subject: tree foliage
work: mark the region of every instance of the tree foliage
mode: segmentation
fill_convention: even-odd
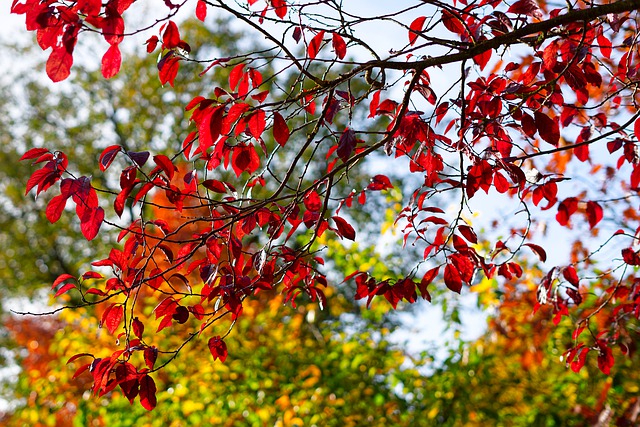
[[[131,29],[132,16],[144,20],[135,0],[84,1],[14,0],[11,11],[25,16],[27,29],[36,32],[38,45],[49,53],[45,72],[55,82],[71,76],[76,43],[90,32],[103,37],[102,76],[109,79],[121,72],[121,48],[130,36],[145,32],[147,52],[156,54],[159,83],[177,88],[199,78],[214,84],[185,103],[189,134],[161,147],[132,147],[122,143],[106,146],[94,164],[96,179],[76,170],[68,155],[50,142],[30,149],[21,157],[36,166],[25,186],[37,195],[51,194],[44,214],[54,224],[64,216],[66,205],[74,206],[80,232],[88,241],[112,232],[118,243],[79,274],[64,272],[53,281],[54,295],[73,300],[65,307],[98,306],[99,323],[117,342],[71,358],[93,377],[92,392],[100,397],[117,388],[131,401],[138,399],[146,410],[157,405],[155,380],[190,341],[204,341],[217,365],[230,359],[229,335],[255,301],[277,292],[294,308],[309,301],[325,307],[330,287],[321,243],[333,237],[352,242],[367,225],[357,220],[361,209],[382,193],[400,189],[405,197],[393,214],[404,243],[421,253],[420,259],[392,276],[359,268],[340,277],[355,285],[355,299],[368,307],[381,298],[392,306],[432,299],[434,291],[446,289],[459,294],[489,279],[498,282],[506,304],[519,291],[510,284],[531,274],[523,254],[537,257],[547,269],[531,290],[530,309],[561,329],[565,318],[572,319],[571,339],[563,356],[572,370],[580,373],[591,357],[603,374],[610,375],[622,353],[632,357],[640,311],[640,292],[635,270],[640,263],[636,201],[640,180],[639,155],[637,12],[639,1],[546,3],[531,0],[458,2],[417,1],[406,8],[367,14],[336,1],[240,1],[232,4],[219,0],[164,2],[163,16]],[[203,22],[212,14],[226,16],[264,39],[264,46],[244,49],[229,55],[192,50],[199,38],[189,39],[175,15],[189,5]],[[368,24],[402,32],[390,51],[379,50],[366,29]],[[490,226],[476,225],[470,215],[489,206],[506,207]],[[575,241],[564,256],[557,254],[558,236],[575,235]],[[367,183],[353,178],[367,159]],[[218,86],[211,73],[226,71],[226,83]],[[183,341],[166,347],[162,340],[177,333]],[[391,162],[403,174],[388,173],[381,164]]]

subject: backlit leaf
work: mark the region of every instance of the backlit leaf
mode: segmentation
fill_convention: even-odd
[[[224,363],[227,357],[227,348],[226,344],[218,335],[209,339],[208,344],[209,349],[213,357],[214,361],[219,359],[220,361]]]
[[[334,221],[338,230],[339,234],[346,239],[354,241],[356,236],[355,230],[347,221],[342,218],[337,216],[333,216],[332,218]]]
[[[426,18],[425,16],[420,16],[412,21],[409,27],[410,31],[409,32],[409,41],[410,45],[414,45],[420,33],[422,32]]]
[[[102,59],[102,73],[103,77],[108,79],[113,77],[118,74],[121,66],[122,59],[120,50],[118,44],[112,44],[109,48],[104,55]]]
[[[315,59],[321,47],[324,37],[325,33],[324,31],[320,31],[319,33],[315,35],[309,43],[308,50],[308,57],[311,59]]]
[[[332,35],[332,43],[334,51],[339,59],[343,59],[346,55],[346,51],[347,47],[346,44],[344,40],[339,34],[334,32]]]
[[[139,383],[139,389],[140,403],[146,410],[150,411],[154,409],[157,404],[156,391],[156,386],[154,381],[149,375],[145,375],[140,378]]]

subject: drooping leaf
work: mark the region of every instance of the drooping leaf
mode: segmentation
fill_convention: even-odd
[[[105,213],[102,207],[98,207],[94,209],[87,210],[88,214],[83,216],[81,219],[81,231],[84,236],[87,240],[91,240],[96,237],[104,220]]]
[[[109,48],[104,55],[102,59],[102,74],[104,78],[108,79],[113,77],[118,74],[121,66],[122,58],[120,50],[118,44],[112,44]]]
[[[49,78],[54,82],[59,82],[66,79],[70,75],[70,71],[73,64],[73,55],[65,49],[56,48],[52,51],[46,63],[46,72]]]
[[[598,366],[601,371],[606,375],[609,375],[612,367],[613,367],[615,362],[611,348],[607,344],[602,341],[599,341]]]
[[[50,223],[54,223],[59,220],[65,207],[68,198],[63,195],[59,195],[52,198],[48,204],[46,210],[46,216]]]
[[[139,381],[139,389],[140,403],[146,410],[150,411],[154,409],[157,404],[156,391],[156,385],[153,379],[148,375],[143,375]]]
[[[526,243],[522,246],[528,246],[539,258],[542,262],[546,262],[547,258],[547,255],[545,250],[540,246],[535,244],[530,243]]]
[[[207,5],[205,1],[203,0],[198,0],[198,2],[196,8],[196,16],[200,21],[204,22],[206,18],[207,12]]]
[[[603,210],[599,203],[590,200],[587,204],[586,213],[589,224],[591,229],[592,229],[602,220],[603,216]]]
[[[213,357],[214,361],[219,359],[220,361],[224,363],[228,355],[227,350],[227,345],[218,335],[209,339],[208,344],[209,349]]]
[[[351,156],[356,146],[357,142],[355,133],[352,128],[347,127],[343,132],[340,138],[338,146],[336,153],[341,160],[346,163]]]
[[[238,177],[245,171],[252,175],[257,170],[260,165],[260,160],[255,148],[252,144],[246,144],[242,143],[235,146],[233,149],[231,164],[234,171]]]
[[[451,290],[457,293],[460,293],[462,288],[462,280],[458,271],[456,267],[451,264],[447,263],[445,267],[444,273],[444,277],[445,285]]]
[[[274,122],[273,127],[273,136],[276,141],[280,146],[284,147],[288,140],[290,136],[290,131],[286,122],[280,113],[274,110],[273,114],[273,118]]]
[[[539,133],[541,138],[552,145],[558,146],[560,136],[559,127],[558,123],[557,118],[551,118],[545,114],[539,111],[534,112],[535,124]]]
[[[334,32],[333,34],[332,32],[332,45],[337,57],[342,60],[346,55],[346,51],[347,47],[345,42],[343,38],[339,34]]]
[[[106,327],[110,334],[112,334],[117,330],[121,323],[124,313],[123,305],[114,303],[107,308],[104,313],[102,319],[102,324]]]
[[[322,45],[324,39],[325,31],[321,31],[315,35],[309,43],[307,51],[308,57],[311,59],[315,59]]]
[[[248,125],[249,131],[255,139],[260,140],[266,126],[265,115],[266,117],[264,110],[260,109],[257,109],[250,115],[248,121]]]

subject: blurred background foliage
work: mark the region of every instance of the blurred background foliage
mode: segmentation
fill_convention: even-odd
[[[471,289],[478,294],[478,306],[488,313],[486,330],[479,339],[467,343],[461,339],[460,307],[449,294],[430,288],[435,303],[443,307],[445,325],[455,338],[442,347],[409,353],[407,343],[413,337],[395,333],[407,327],[427,333],[434,325],[413,325],[417,312],[435,308],[422,303],[400,309],[414,311],[403,323],[385,300],[374,301],[369,309],[353,299],[354,289],[348,282],[327,289],[328,304],[322,311],[317,303],[305,302],[293,308],[275,293],[263,292],[247,302],[243,314],[226,341],[230,353],[225,363],[212,361],[204,339],[193,339],[158,377],[158,408],[150,413],[130,403],[117,391],[98,399],[87,390],[92,381],[88,372],[71,379],[82,360],[66,365],[67,358],[111,337],[99,328],[92,309],[64,311],[55,316],[16,316],[6,309],[35,300],[38,308],[50,300],[37,294],[62,273],[80,274],[91,260],[104,258],[112,242],[106,240],[84,241],[71,214],[53,226],[44,217],[45,198],[24,197],[25,178],[32,172],[30,166],[16,161],[27,148],[52,145],[67,153],[77,174],[92,174],[102,149],[117,143],[129,150],[177,151],[189,130],[183,106],[196,95],[210,93],[215,84],[227,80],[228,68],[215,67],[204,79],[182,78],[199,73],[198,68],[180,73],[174,90],[160,87],[154,57],[135,53],[128,56],[120,74],[107,82],[96,72],[77,65],[71,82],[54,88],[42,82],[42,71],[19,75],[11,85],[0,86],[0,216],[0,296],[3,302],[2,352],[5,368],[17,363],[20,372],[3,380],[3,396],[8,404],[0,425],[13,426],[323,426],[540,425],[634,425],[640,411],[638,356],[624,357],[617,351],[613,374],[607,378],[598,371],[594,356],[578,375],[560,361],[573,327],[567,318],[556,329],[545,313],[532,314],[536,285],[543,274],[532,265],[518,284],[484,280]],[[328,268],[341,277],[361,268],[377,277],[396,278],[403,267],[420,258],[410,250],[392,253],[385,243],[396,239],[391,232],[380,233],[392,228],[393,219],[384,207],[402,201],[401,191],[393,190],[369,198],[366,205],[347,210],[359,226],[359,243],[350,245],[324,237],[315,242],[317,249],[327,248]],[[206,44],[193,47],[192,55],[232,56],[248,42],[225,21],[217,21],[215,31],[194,22],[181,26],[187,40],[206,40]],[[370,175],[360,167],[342,185],[343,194],[366,187]],[[107,174],[93,177],[95,183],[108,192],[118,177]],[[185,337],[162,335],[163,347],[178,347]],[[171,213],[160,211],[154,214],[171,221]],[[392,177],[399,188],[405,176]],[[147,325],[147,334],[152,334],[156,325]],[[13,55],[30,55],[17,49]]]

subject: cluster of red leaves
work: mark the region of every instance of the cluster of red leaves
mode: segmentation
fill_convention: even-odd
[[[135,220],[117,236],[122,245],[92,266],[111,269],[111,276],[100,285],[86,289],[85,281],[104,278],[98,271],[89,271],[73,284],[69,274],[55,280],[56,297],[71,291],[97,296],[107,306],[100,321],[111,334],[123,333],[127,347],[81,367],[93,374],[95,394],[104,394],[118,386],[132,402],[137,396],[146,409],[155,407],[155,384],[149,374],[154,371],[158,350],[143,338],[144,322],[130,315],[141,292],[152,294],[159,302],[153,312],[160,331],[190,322],[202,333],[227,314],[233,322],[243,313],[243,301],[253,294],[278,287],[292,305],[301,294],[324,305],[325,276],[318,269],[325,261],[309,251],[313,240],[329,230],[342,239],[355,240],[356,231],[339,209],[366,202],[368,192],[394,188],[387,176],[374,173],[368,186],[341,198],[330,195],[336,178],[375,150],[409,161],[409,172],[421,175],[420,183],[396,218],[405,242],[424,246],[423,261],[436,263],[417,280],[415,270],[401,280],[377,279],[360,270],[353,273],[357,300],[383,296],[391,305],[431,298],[427,289],[440,276],[447,288],[456,293],[473,284],[477,273],[510,281],[522,278],[523,268],[513,257],[525,245],[544,262],[548,256],[543,248],[528,241],[530,228],[517,229],[485,251],[474,229],[458,214],[453,220],[430,200],[443,191],[457,191],[465,203],[483,193],[495,192],[542,211],[557,207],[556,222],[565,228],[581,213],[594,233],[606,214],[602,203],[585,194],[562,196],[558,184],[566,180],[560,168],[531,178],[524,172],[525,162],[539,155],[570,151],[580,163],[594,162],[588,146],[601,138],[617,135],[606,144],[610,154],[623,149],[616,168],[631,164],[630,189],[640,189],[640,160],[637,154],[640,117],[621,125],[608,119],[605,108],[593,107],[590,99],[606,90],[616,95],[599,104],[615,110],[623,104],[623,95],[634,101],[640,62],[633,56],[634,37],[617,37],[632,8],[624,2],[592,8],[588,17],[584,10],[549,10],[547,24],[538,21],[546,12],[534,0],[520,0],[508,5],[499,0],[459,1],[460,5],[441,5],[436,15],[415,17],[408,26],[407,62],[381,61],[363,64],[332,81],[314,77],[310,64],[334,63],[346,57],[348,44],[359,44],[344,27],[293,25],[291,34],[296,43],[304,42],[304,58],[288,58],[316,85],[280,101],[270,93],[255,58],[214,60],[207,69],[221,64],[230,68],[227,88],[215,87],[211,97],[197,96],[185,108],[195,129],[183,141],[181,154],[207,173],[221,167],[234,172],[243,189],[263,189],[271,155],[264,138],[269,128],[277,149],[285,147],[296,129],[287,122],[299,111],[318,124],[269,198],[255,200],[240,194],[232,182],[198,178],[197,169],[182,170],[176,156],[128,151],[116,145],[105,148],[98,162],[103,172],[119,157],[128,164],[120,172],[120,190],[113,201],[114,212],[121,217],[127,203],[145,205],[154,194],[165,198],[156,208],[181,213],[188,209],[190,219],[173,225],[163,219]],[[40,47],[51,50],[46,71],[54,82],[68,77],[79,32],[86,27],[100,32],[110,46],[102,60],[102,74],[109,79],[119,71],[121,60],[119,46],[124,36],[123,14],[134,0],[82,1],[14,0],[11,12],[26,15],[27,29],[37,31]],[[43,148],[30,149],[22,158],[45,164],[27,182],[27,191],[45,192],[59,182],[60,192],[47,204],[46,217],[56,223],[70,198],[75,203],[82,233],[90,240],[98,234],[105,214],[88,177],[61,179],[67,171],[66,155]],[[446,44],[462,62],[473,62],[481,75],[472,81],[465,69],[461,76],[460,96],[447,100],[439,99],[426,68],[451,62],[412,54],[434,43],[425,33],[433,21],[455,37]],[[550,270],[538,287],[538,305],[550,305],[555,325],[584,301],[578,273],[573,265]],[[158,74],[161,83],[173,85],[189,49],[174,21],[167,20],[147,42],[148,53],[161,46]],[[321,129],[335,138],[326,148],[327,167],[323,177],[306,186],[291,183],[295,165]],[[593,347],[580,342],[566,354],[573,370],[581,369],[590,350],[598,350],[598,367],[608,375],[614,362],[611,346],[617,337],[603,333],[594,335]],[[387,82],[371,81],[371,69],[404,69],[405,94],[402,100],[383,99]],[[370,97],[368,119],[383,129],[381,141],[366,141],[352,119],[353,110]],[[617,314],[639,317],[640,305],[636,291],[618,287],[604,290],[605,297],[625,299]],[[267,0],[262,11],[246,18],[285,20],[292,10],[286,0]],[[492,52],[515,43],[528,43],[533,53],[520,62],[505,63]],[[360,97],[338,86],[363,72],[370,88]],[[216,334],[208,342],[213,359],[224,362],[228,354],[223,338]],[[631,246],[621,252],[625,264],[640,265],[640,256]],[[306,232],[313,236],[302,249],[290,243],[293,236]],[[196,17],[205,21],[210,2],[197,0]],[[434,109],[432,116],[410,109],[418,99]],[[128,360],[141,351],[146,366],[138,368]],[[457,167],[444,160],[446,151],[460,157]],[[335,55],[326,60],[319,54],[330,43]],[[622,3],[626,8],[618,16],[608,12]],[[345,110],[348,124],[334,120]],[[613,77],[608,84],[603,77],[603,69]],[[272,40],[289,57],[288,48]],[[634,136],[624,131],[634,123]],[[180,7],[166,1],[169,10]],[[335,215],[329,212],[338,199]],[[614,37],[624,40],[616,46]]]
[[[63,80],[69,76],[73,61],[73,54],[77,41],[78,36],[83,27],[90,26],[101,32],[109,46],[102,59],[102,73],[105,78],[111,78],[117,74],[121,65],[121,54],[118,46],[123,40],[125,29],[124,21],[122,15],[136,0],[110,0],[104,3],[100,0],[86,0],[67,3],[54,0],[13,0],[11,12],[17,14],[25,15],[27,30],[36,31],[39,46],[44,50],[51,48],[51,52],[46,65],[47,75],[55,82]]]

